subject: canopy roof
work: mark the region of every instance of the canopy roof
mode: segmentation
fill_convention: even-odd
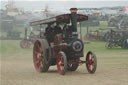
[[[31,26],[44,24],[48,24],[56,22],[61,23],[70,23],[71,14],[61,14],[63,15],[58,15],[58,16],[47,19],[36,21],[30,23]],[[79,22],[83,21],[88,20],[88,16],[86,15],[81,14],[77,14],[77,21]]]

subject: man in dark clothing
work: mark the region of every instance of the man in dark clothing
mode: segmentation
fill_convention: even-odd
[[[52,29],[51,24],[48,24],[48,26],[45,30],[45,35],[49,34],[49,33],[53,32],[53,27]]]
[[[52,29],[51,24],[48,24],[48,26],[45,30],[45,35],[49,43],[53,41],[54,37],[53,39],[53,27]]]
[[[71,37],[72,35],[72,26],[70,26],[66,24],[65,24],[63,28],[64,37],[67,38],[67,37]]]
[[[55,25],[54,30],[55,35],[58,34],[62,33],[61,26],[60,28],[59,23],[56,23],[56,27]]]

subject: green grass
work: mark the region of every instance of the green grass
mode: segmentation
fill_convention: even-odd
[[[33,44],[31,44],[31,48],[27,49],[24,49],[20,48],[20,41],[18,40],[19,41],[15,40],[2,40],[0,43],[0,54],[5,55],[10,55],[8,54],[13,55],[14,53],[14,55],[18,53],[24,53],[31,52],[32,54],[32,50]],[[128,49],[117,48],[109,49],[105,48],[105,44],[107,44],[105,42],[95,41],[93,42],[88,43],[90,44],[85,44],[84,49],[84,50],[87,54],[88,51],[92,51],[98,54],[106,54],[104,55],[110,54],[127,53],[128,51]]]
[[[114,48],[110,49],[105,48],[105,44],[107,43],[99,41],[93,41],[95,42],[91,42],[90,44],[85,44],[84,50],[86,51],[84,52],[91,50],[95,52],[102,53],[112,53],[123,52],[127,52],[128,50],[128,49],[123,49],[119,47]]]
[[[22,53],[23,51],[23,54],[26,50],[26,52],[32,50],[31,48],[33,47],[29,48],[31,49],[24,49],[20,48],[20,41],[18,40],[1,40],[0,43],[0,54],[5,55],[11,54],[10,55],[16,54],[21,52]]]

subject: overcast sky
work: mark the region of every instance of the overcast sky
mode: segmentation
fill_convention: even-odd
[[[59,9],[68,9],[72,7],[83,8],[92,8],[107,7],[122,6],[128,6],[128,0],[14,0],[16,5],[16,7],[20,8],[24,8],[24,10],[38,10],[42,9],[47,5],[50,7],[48,8]],[[7,3],[8,0],[0,0],[1,1],[0,4],[1,8],[4,8]]]

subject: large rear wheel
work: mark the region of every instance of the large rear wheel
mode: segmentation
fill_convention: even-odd
[[[64,52],[62,52],[62,51],[58,53],[57,60],[57,65],[58,73],[62,75],[64,75],[67,70],[67,58]]]
[[[97,65],[97,61],[96,56],[93,52],[89,51],[87,54],[86,59],[86,66],[89,73],[95,73]]]
[[[40,41],[37,40],[34,45],[33,52],[33,60],[35,68],[38,72],[47,72],[49,68],[49,66],[50,65],[46,64],[45,57],[43,54],[43,52],[44,52],[42,47]]]

